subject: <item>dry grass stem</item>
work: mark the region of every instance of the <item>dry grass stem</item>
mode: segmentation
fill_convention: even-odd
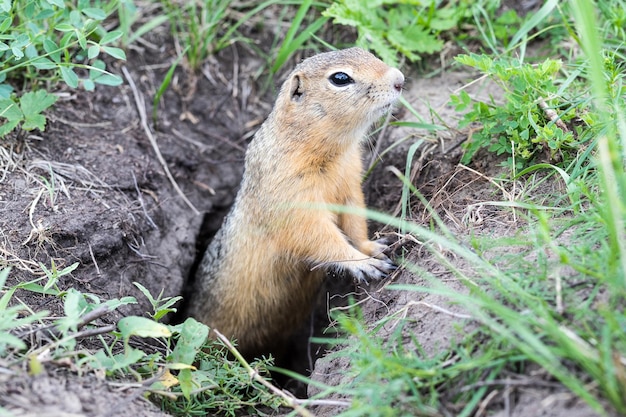
[[[137,110],[139,114],[142,127],[165,173],[173,187],[182,199],[193,212],[198,216],[200,213],[184,194],[173,177],[161,152],[155,138],[150,129],[147,122],[147,118],[143,96],[141,94],[138,90],[130,73],[125,67],[121,67],[125,76],[128,81],[134,96]]]

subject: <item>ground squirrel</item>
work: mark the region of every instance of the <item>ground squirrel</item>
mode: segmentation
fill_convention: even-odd
[[[195,286],[189,302],[189,314],[237,341],[241,351],[248,354],[264,352],[270,347],[282,343],[310,313],[327,271],[347,272],[359,281],[383,278],[396,267],[383,252],[385,245],[368,239],[365,217],[321,208],[323,204],[365,208],[361,183],[362,171],[362,144],[371,125],[388,111],[401,93],[405,77],[400,71],[387,65],[370,53],[357,47],[315,55],[298,64],[283,84],[271,113],[255,135],[247,150],[243,179],[233,207],[205,253],[195,278]]]

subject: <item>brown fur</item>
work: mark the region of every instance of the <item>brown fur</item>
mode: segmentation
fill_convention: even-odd
[[[229,337],[237,338],[240,349],[247,353],[260,353],[272,346],[280,345],[310,313],[315,298],[329,268],[349,273],[359,280],[382,278],[394,269],[393,263],[383,254],[384,245],[368,240],[365,218],[354,214],[334,212],[319,206],[326,204],[365,208],[361,185],[362,167],[361,144],[371,124],[387,112],[400,93],[404,79],[401,73],[361,49],[351,49],[324,53],[305,60],[294,69],[282,86],[273,110],[256,134],[247,151],[244,177],[233,208],[207,250],[196,276],[196,287],[190,302],[190,314]],[[348,86],[334,86],[328,78],[336,72],[345,72],[355,81]]]

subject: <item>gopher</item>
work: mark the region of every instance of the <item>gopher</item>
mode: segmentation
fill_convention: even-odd
[[[328,272],[347,274],[362,282],[381,279],[395,269],[394,263],[383,253],[388,246],[368,239],[366,219],[349,211],[350,207],[361,209],[365,207],[362,185],[362,144],[371,125],[389,111],[403,90],[404,76],[400,71],[387,65],[370,53],[359,47],[318,54],[301,62],[289,75],[281,88],[272,111],[255,135],[247,150],[243,180],[233,206],[205,253],[197,272],[189,305],[189,314],[238,342],[239,350],[248,355],[263,353],[285,342],[295,328],[310,314],[318,292]],[[331,210],[330,206],[346,206],[346,210]]]

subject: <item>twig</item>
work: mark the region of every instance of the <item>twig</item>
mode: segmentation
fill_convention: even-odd
[[[475,416],[479,417],[485,414],[485,412],[491,401],[492,401],[495,396],[499,394],[499,390],[494,390],[489,393],[481,402],[478,409],[475,414]]]
[[[561,120],[557,112],[553,109],[548,107],[547,103],[543,99],[538,102],[538,106],[542,109],[546,118],[552,122],[564,132],[568,132],[570,131],[566,124]]]
[[[557,266],[555,274],[555,281],[556,303],[556,310],[558,314],[563,314],[564,310],[563,299],[562,288],[562,284],[561,267]]]
[[[249,364],[243,357],[239,351],[233,346],[227,338],[216,329],[212,329],[215,333],[220,341],[222,341],[229,350],[246,370],[252,379],[260,383],[276,395],[283,399],[286,405],[292,408],[302,416],[307,417],[314,417],[314,415],[300,405],[301,400],[299,400],[291,395],[279,389],[264,378],[253,368]]]
[[[200,213],[184,194],[173,177],[164,158],[161,153],[155,138],[152,133],[148,125],[143,99],[137,89],[132,77],[126,67],[122,67],[122,70],[129,83],[135,99],[135,103],[140,117],[141,124],[147,137],[148,138],[165,173],[173,187],[189,208],[191,208],[195,215],[199,215]]]
[[[23,243],[22,241],[22,246],[26,245],[37,233],[37,231],[40,229],[35,226],[33,219],[34,212],[39,201],[45,190],[43,187],[38,193],[31,203],[29,210],[29,221],[32,227],[28,237]]]
[[[34,328],[25,333],[39,333],[47,330],[46,338],[49,334],[50,335],[56,338],[63,338],[61,341],[72,339],[77,339],[94,336],[94,335],[105,334],[115,330],[116,328],[116,324],[87,329],[70,334],[65,334],[56,326],[47,325],[40,327]],[[103,305],[83,315],[79,320],[76,326],[77,330],[112,311],[109,306]]]
[[[101,276],[101,272],[98,265],[97,261],[96,261],[94,253],[91,245],[89,241],[87,242],[91,258],[96,270],[96,274],[99,276]]]
[[[83,331],[77,332],[71,335],[73,338],[78,339],[89,337],[102,334],[110,333],[116,329],[116,325],[113,324],[105,326],[96,328],[87,329]]]
[[[74,120],[71,121],[57,116],[52,113],[51,118],[54,122],[59,122],[63,124],[67,125],[73,128],[98,128],[109,127],[113,124],[109,121],[97,123],[81,123]]]
[[[83,327],[87,324],[102,316],[106,315],[112,311],[110,307],[106,305],[103,305],[83,315],[80,319],[77,325],[77,329],[81,329]]]
[[[507,191],[496,181],[492,178],[485,175],[463,164],[459,164],[458,167],[468,171],[488,181],[489,182],[501,191],[505,199],[509,201],[513,201],[514,197],[511,193]]]

